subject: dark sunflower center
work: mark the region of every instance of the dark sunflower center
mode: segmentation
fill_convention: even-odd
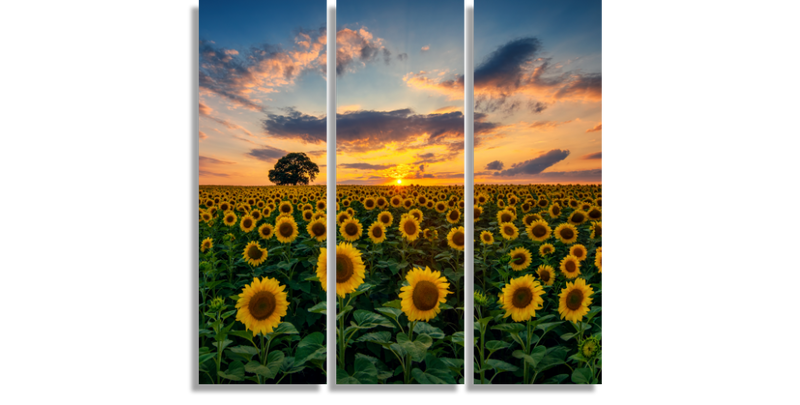
[[[231,216],[227,216],[225,219],[225,221],[229,223],[233,223],[234,222],[234,218]]]
[[[365,202],[365,206],[369,208],[373,207],[374,206],[374,202],[372,200],[368,200]]]
[[[512,300],[512,305],[517,308],[525,308],[530,304],[533,299],[533,292],[527,287],[520,287],[513,293]]]
[[[566,296],[566,306],[571,310],[576,310],[580,308],[584,297],[584,295],[582,291],[578,289],[574,289]]]
[[[561,231],[561,236],[565,239],[569,239],[573,238],[574,234],[574,232],[569,228],[563,228]]]
[[[457,231],[453,236],[453,243],[458,246],[463,246],[464,244],[464,236],[463,232],[459,231]]]
[[[584,215],[581,213],[577,212],[573,214],[573,222],[582,222],[584,219]]]
[[[548,271],[543,271],[540,275],[541,280],[544,282],[548,282],[550,279],[550,272]]]
[[[285,213],[289,213],[291,208],[289,205],[282,205],[281,208],[281,212]]]
[[[382,237],[383,233],[382,228],[379,226],[375,226],[372,231],[372,235],[377,238],[378,238]]]
[[[501,222],[510,222],[511,220],[511,215],[507,213],[505,213],[501,215]]]
[[[454,211],[453,210],[450,214],[450,219],[453,220],[457,220],[459,215],[458,212]]]
[[[483,238],[486,241],[490,241],[491,239],[491,235],[487,234],[485,234],[484,233]]]
[[[512,259],[513,259],[514,264],[519,265],[521,265],[525,262],[526,258],[524,254],[522,253],[517,253],[519,254],[515,254]]]
[[[590,218],[595,219],[599,218],[600,216],[600,212],[598,211],[599,210],[593,209],[588,214]]]
[[[417,232],[416,224],[412,221],[406,221],[404,225],[404,230],[408,235],[412,235]]]
[[[325,234],[326,228],[325,230],[325,225],[320,223],[315,223],[312,227],[312,231],[315,236],[321,236]]]
[[[514,233],[513,229],[509,226],[508,227],[504,227],[504,229],[503,230],[506,235],[512,236]]]
[[[345,227],[345,233],[350,236],[354,236],[357,234],[358,228],[356,224],[354,223],[348,223]]]
[[[543,252],[547,254],[548,253],[552,252],[551,248],[549,247],[547,247],[543,249]]]
[[[336,277],[337,283],[341,283],[345,282],[349,280],[353,274],[354,270],[354,265],[352,261],[348,256],[341,254],[337,254],[336,259]]]
[[[272,292],[266,291],[261,291],[252,296],[248,305],[248,309],[251,315],[256,319],[260,321],[268,318],[274,311],[276,307],[276,299]]]
[[[475,209],[474,212],[474,219],[478,219],[479,218],[481,214],[481,210],[479,209]]]
[[[543,225],[539,224],[538,224],[532,228],[532,234],[536,237],[542,237],[546,234],[547,230],[546,229]]]
[[[439,288],[431,282],[426,280],[418,282],[415,286],[412,295],[412,299],[415,307],[420,310],[425,311],[432,309],[435,307],[439,300]]]
[[[271,229],[268,227],[263,227],[261,231],[263,236],[269,236],[271,233]]]
[[[250,228],[252,224],[252,221],[249,219],[245,219],[243,222],[243,226],[246,228]]]
[[[576,270],[576,266],[574,261],[570,260],[565,263],[565,269],[570,273],[574,272]]]
[[[602,230],[600,226],[596,226],[594,230],[597,237],[601,236],[601,234]]]
[[[287,238],[291,236],[293,232],[293,228],[291,224],[289,223],[285,222],[280,225],[279,232],[282,236]]]
[[[553,213],[557,215],[560,213],[560,208],[559,208],[556,206],[554,206],[552,210]]]
[[[380,221],[384,223],[384,224],[388,224],[389,223],[389,219],[388,215],[383,215],[380,217]]]
[[[584,255],[584,251],[581,249],[579,248],[574,250],[573,255],[577,257],[578,258],[582,258]]]
[[[248,249],[247,253],[248,257],[254,260],[259,260],[263,256],[263,252],[255,245],[251,245]]]

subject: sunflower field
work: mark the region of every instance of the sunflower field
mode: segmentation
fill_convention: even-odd
[[[338,230],[336,255],[337,333],[337,384],[450,384],[463,383],[464,326],[463,255],[465,235],[463,225],[463,188],[452,186],[427,187],[413,186],[338,186],[336,206]],[[327,273],[321,270],[318,276],[323,281]]]
[[[600,384],[602,376],[601,342],[602,234],[601,185],[542,185],[520,186],[475,184],[475,283],[475,384]]]
[[[201,186],[199,194],[199,383],[204,384],[324,384],[326,380],[325,360],[326,356],[325,329],[326,298],[317,276],[318,262],[325,259],[326,221],[326,186],[277,186],[257,187]]]

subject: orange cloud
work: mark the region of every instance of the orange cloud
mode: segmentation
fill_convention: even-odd
[[[208,138],[208,135],[203,132],[204,131],[199,131],[199,140],[202,141]]]
[[[437,92],[446,95],[449,100],[456,100],[463,99],[464,91],[463,76],[457,75],[452,79],[446,79],[439,77],[428,77],[428,72],[422,71],[417,73],[409,72],[403,77],[403,81],[410,87],[421,90],[427,90]]]
[[[592,128],[586,130],[585,132],[588,133],[600,131],[602,130],[602,123],[599,123]]]

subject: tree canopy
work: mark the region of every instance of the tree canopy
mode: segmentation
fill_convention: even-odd
[[[297,153],[290,153],[278,160],[273,169],[269,171],[269,180],[277,185],[307,185],[316,178],[319,173],[319,167],[304,153],[301,152]]]

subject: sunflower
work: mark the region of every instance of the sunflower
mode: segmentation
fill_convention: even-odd
[[[273,278],[267,277],[260,279],[254,278],[252,283],[244,287],[236,304],[237,312],[236,319],[244,324],[247,330],[251,330],[254,337],[260,332],[264,335],[272,332],[281,322],[281,317],[286,315],[289,304],[286,297],[285,287]]]
[[[482,207],[478,205],[474,205],[474,222],[477,222],[480,218],[481,215],[483,211]]]
[[[532,256],[529,250],[523,247],[518,247],[508,252],[511,258],[510,265],[513,270],[518,271],[522,271],[528,268],[532,261]]]
[[[303,220],[306,221],[311,221],[313,217],[314,214],[313,211],[309,210],[304,210],[302,214]]]
[[[574,244],[570,249],[569,254],[575,256],[578,260],[583,261],[587,258],[587,251],[585,247],[583,245],[579,244]]]
[[[244,258],[247,263],[253,266],[257,266],[266,261],[268,254],[267,250],[260,247],[259,243],[255,241],[250,241],[245,247],[243,253]]]
[[[540,279],[543,284],[549,286],[553,285],[555,278],[555,271],[552,266],[543,264],[537,268],[536,272]]]
[[[435,210],[440,213],[444,213],[447,208],[447,204],[444,202],[440,201],[435,203]]]
[[[589,220],[596,221],[601,220],[602,214],[601,210],[599,207],[595,206],[591,206],[586,213]]]
[[[258,232],[260,237],[266,240],[268,240],[272,238],[274,234],[274,229],[272,225],[267,223],[263,223],[258,229]]]
[[[318,256],[316,274],[321,284],[323,291],[327,291],[327,248],[321,248]]]
[[[354,292],[364,281],[365,269],[361,256],[361,252],[351,244],[344,242],[337,244],[336,255],[336,269],[337,295],[344,298],[346,294]]]
[[[327,237],[327,231],[326,222],[324,218],[320,218],[312,221],[307,225],[306,229],[310,236],[315,239],[319,242],[325,241]]]
[[[572,212],[568,218],[569,223],[574,225],[578,225],[582,224],[587,221],[588,217],[586,213],[582,210],[579,209]]]
[[[316,209],[319,211],[325,211],[327,206],[326,202],[324,200],[320,200],[316,202]]]
[[[535,317],[535,310],[542,308],[544,301],[542,297],[544,291],[539,281],[534,280],[533,276],[529,274],[522,277],[512,279],[502,290],[503,294],[502,305],[506,312],[504,318],[511,316],[515,322],[523,322]]]
[[[578,278],[575,283],[567,282],[566,286],[559,295],[559,306],[558,311],[562,318],[576,323],[582,320],[582,317],[589,312],[589,306],[592,302],[593,289],[587,285],[584,279]]]
[[[550,207],[548,211],[549,215],[553,218],[557,218],[560,216],[561,212],[561,208],[559,204],[555,203],[550,206]]]
[[[594,263],[595,265],[598,269],[598,273],[602,273],[602,247],[598,247],[596,251],[595,259]]]
[[[397,208],[401,206],[403,202],[403,201],[399,196],[395,196],[390,199],[390,205],[393,207]]]
[[[519,236],[518,229],[513,223],[507,222],[501,224],[500,234],[507,240],[514,240]]]
[[[552,230],[549,225],[545,221],[541,220],[536,220],[529,225],[526,229],[526,233],[530,239],[536,241],[541,242],[547,239],[551,236]]]
[[[527,227],[537,221],[544,221],[540,214],[535,213],[533,214],[528,214],[523,217],[523,222],[525,225]]]
[[[213,248],[213,239],[209,237],[202,241],[200,249],[202,253]]]
[[[227,212],[226,212],[223,218],[223,222],[228,226],[234,226],[237,220],[237,217],[235,213],[231,211]]]
[[[446,219],[451,224],[453,224],[459,222],[461,215],[460,211],[456,209],[455,209],[448,211]]]
[[[370,211],[376,208],[377,206],[374,199],[370,197],[368,197],[363,201],[362,205],[363,205],[365,209],[370,210]]]
[[[572,255],[568,255],[560,262],[560,270],[568,279],[572,279],[576,277],[581,274],[580,269],[580,260]]]
[[[388,227],[392,225],[393,221],[393,215],[388,211],[382,211],[378,216],[378,221],[380,221],[384,226]]]
[[[351,242],[358,240],[361,237],[363,230],[361,223],[357,219],[351,218],[345,221],[340,225],[339,230],[342,236],[346,241]]]
[[[255,228],[256,222],[254,218],[250,215],[244,215],[240,223],[240,228],[243,232],[247,233],[251,231]]]
[[[337,214],[337,224],[341,225],[347,220],[351,218],[351,215],[345,211],[344,211]]]
[[[299,234],[297,225],[293,218],[289,217],[278,217],[275,224],[275,233],[278,240],[282,243],[290,243],[294,241]]]
[[[573,225],[569,223],[563,223],[556,227],[554,232],[557,239],[559,239],[562,243],[567,244],[571,244],[577,241],[578,236],[578,232],[577,228]]]
[[[294,210],[292,205],[291,202],[287,201],[282,201],[284,202],[281,202],[278,208],[278,212],[285,214],[292,214]]]
[[[593,239],[597,239],[601,237],[602,235],[602,226],[601,221],[593,221],[591,224],[591,228],[592,232],[590,236]]]
[[[485,245],[492,245],[494,242],[493,234],[489,231],[482,231],[480,235],[480,239],[482,244]]]
[[[406,279],[410,285],[401,287],[401,292],[398,297],[402,299],[401,304],[401,308],[410,321],[428,321],[432,319],[441,311],[440,304],[446,302],[446,295],[450,294],[447,279],[441,275],[440,271],[431,271],[427,266],[424,270],[415,268],[408,272]]]
[[[497,213],[497,222],[500,223],[513,222],[516,218],[516,214],[510,210],[508,209],[503,209]]]
[[[539,252],[540,256],[544,256],[552,253],[556,250],[555,249],[553,245],[549,243],[544,243],[546,244],[542,244],[539,248]]]
[[[421,210],[416,208],[409,211],[408,214],[413,216],[421,223],[422,223],[424,216]]]
[[[404,215],[399,222],[399,227],[402,237],[408,240],[408,242],[412,242],[416,240],[419,236],[420,232],[420,228],[419,223],[413,216],[409,215]]]
[[[371,224],[368,230],[368,235],[374,244],[379,244],[383,242],[386,238],[385,228],[381,222],[376,221]]]
[[[464,251],[465,238],[464,227],[451,228],[451,229],[447,236],[447,240],[448,244],[451,248],[456,249],[460,251]]]

